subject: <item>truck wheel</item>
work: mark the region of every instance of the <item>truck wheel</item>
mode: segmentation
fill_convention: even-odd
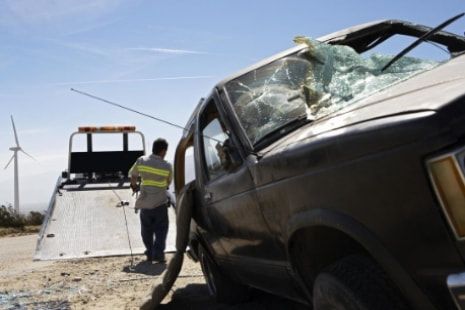
[[[385,273],[367,258],[360,256],[348,256],[335,263],[317,276],[313,288],[313,304],[314,310],[342,309],[347,310],[368,310],[375,309],[379,310],[404,309],[408,309],[397,290],[386,277]]]
[[[202,246],[199,246],[199,259],[210,295],[214,296],[217,302],[222,303],[234,304],[246,301],[249,297],[249,290],[247,287],[237,283],[222,273],[214,261],[210,257],[206,251]]]

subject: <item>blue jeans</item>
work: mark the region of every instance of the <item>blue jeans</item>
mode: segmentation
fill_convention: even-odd
[[[146,254],[149,259],[163,259],[169,225],[167,209],[167,205],[163,205],[152,209],[141,209],[140,215],[142,239],[146,249]]]

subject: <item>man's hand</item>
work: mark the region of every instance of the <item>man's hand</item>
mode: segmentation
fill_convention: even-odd
[[[140,186],[137,184],[135,184],[131,183],[130,186],[133,192],[133,194],[139,192],[140,190]]]

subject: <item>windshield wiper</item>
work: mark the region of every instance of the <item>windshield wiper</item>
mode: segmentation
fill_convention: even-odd
[[[449,19],[439,25],[423,35],[416,40],[391,59],[381,70],[381,72],[385,71],[388,68],[395,62],[413,49],[421,43],[426,40],[433,35],[447,26],[465,15],[465,13],[462,13]]]
[[[256,146],[260,144],[279,133],[281,135],[287,134],[289,132],[305,124],[309,123],[314,120],[308,118],[307,114],[304,114],[278,127],[267,133],[263,136],[256,142],[255,141],[254,146]]]

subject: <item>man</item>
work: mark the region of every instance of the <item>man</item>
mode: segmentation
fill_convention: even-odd
[[[154,141],[152,149],[152,155],[140,156],[129,171],[131,178],[131,188],[135,191],[139,190],[137,185],[138,177],[141,176],[140,194],[135,205],[136,210],[140,210],[141,231],[142,239],[146,249],[145,254],[149,262],[154,261],[160,263],[165,263],[165,257],[164,252],[169,223],[167,209],[169,205],[169,200],[166,191],[172,180],[172,166],[164,160],[168,148],[168,144],[166,140],[160,138]]]

